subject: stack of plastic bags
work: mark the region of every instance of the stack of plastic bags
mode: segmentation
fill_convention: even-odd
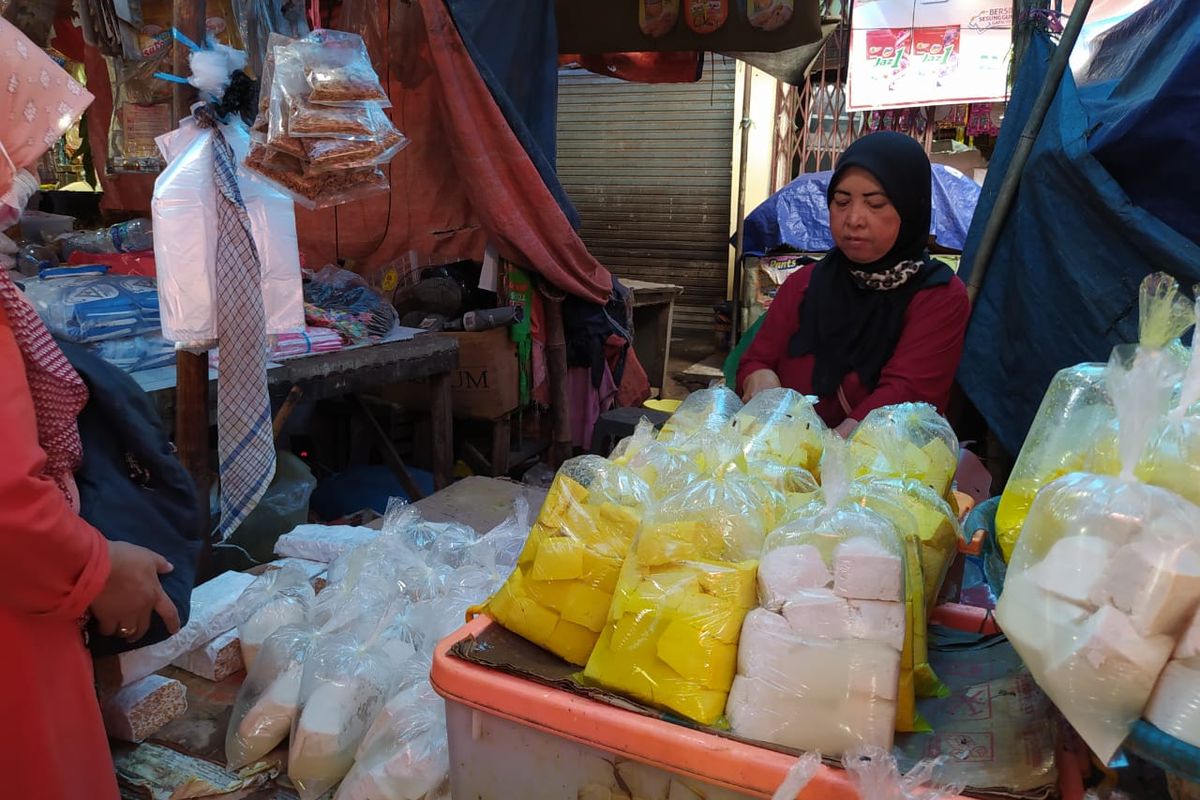
[[[383,168],[408,142],[391,122],[386,110],[392,106],[372,65],[362,38],[356,34],[319,29],[298,40],[272,35],[263,78],[263,103],[254,127],[255,139],[245,163],[307,209],[324,208],[390,190]]]
[[[906,643],[907,623],[905,545],[892,522],[853,501],[845,475],[843,445],[831,443],[823,472],[825,479],[820,496],[805,512],[767,536],[758,571],[759,607],[747,615],[738,647],[738,673],[732,685],[726,712],[733,733],[802,750],[841,753],[864,744],[890,749],[899,705],[908,719],[899,724],[909,730],[913,714],[912,647]],[[901,653],[908,656],[907,682],[901,679]]]
[[[1055,377],[1040,406],[1002,496],[996,518],[997,538],[1005,560],[1011,557],[1027,514],[1039,489],[1057,478],[1079,470],[1114,476],[1122,468],[1116,452],[1115,410],[1106,386],[1106,370],[1104,364],[1083,364],[1061,370]],[[1164,352],[1166,358],[1182,366],[1188,357],[1178,339],[1194,321],[1193,305],[1182,296],[1177,281],[1164,274],[1153,274],[1144,279],[1139,291],[1139,349]],[[1180,428],[1199,392],[1194,370],[1188,391],[1183,392],[1161,441],[1152,440],[1137,473],[1146,481],[1182,492],[1194,501],[1199,500],[1188,477],[1199,457],[1187,446],[1188,436]],[[1129,347],[1121,346],[1116,352],[1128,355]]]
[[[1079,471],[1050,482],[1038,492],[1016,542],[996,617],[1042,688],[1101,759],[1110,759],[1145,708],[1162,675],[1160,690],[1178,712],[1200,691],[1200,684],[1163,672],[1177,646],[1187,670],[1187,632],[1200,604],[1200,508],[1167,489],[1141,482],[1137,474],[1177,392],[1183,364],[1172,348],[1139,347],[1133,354],[1115,352],[1106,371],[1107,389],[1116,413],[1119,473],[1112,476]],[[1171,713],[1164,722],[1178,721]]]
[[[641,522],[643,509],[649,498],[649,486],[631,471],[598,456],[586,455],[566,462],[555,477],[539,516],[518,559],[516,570],[482,609],[508,629],[580,666],[586,664],[606,620],[625,556]]]
[[[463,525],[428,523],[409,507],[390,508],[380,535],[340,556],[328,569],[328,585],[316,596],[297,572],[286,568],[264,575],[246,591],[240,634],[247,654],[248,675],[237,697],[226,738],[226,754],[232,769],[266,759],[287,740],[288,775],[303,800],[314,800],[337,787],[336,799],[434,800],[448,797],[448,758],[443,707],[427,681],[435,643],[459,627],[470,604],[498,589],[505,574],[515,566],[517,547],[528,529],[527,510],[522,502],[515,517],[482,538]]]

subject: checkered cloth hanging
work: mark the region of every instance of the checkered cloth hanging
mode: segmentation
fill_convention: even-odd
[[[196,118],[201,125],[212,126],[214,157],[214,177],[217,187],[218,236],[216,255],[217,320],[220,354],[217,419],[221,510],[220,539],[225,540],[256,507],[274,476],[276,463],[266,365],[267,343],[260,277],[260,261],[251,234],[249,221],[236,179],[236,161],[232,149],[208,113],[198,110]]]

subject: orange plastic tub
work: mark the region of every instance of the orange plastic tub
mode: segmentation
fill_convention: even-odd
[[[619,796],[621,782],[644,781],[669,789],[660,796],[722,800],[771,797],[796,759],[787,755],[652,718],[463,661],[447,654],[452,644],[470,635],[477,635],[492,622],[480,616],[438,645],[431,673],[431,685],[446,700],[453,797],[475,800],[563,800],[567,798],[606,797],[605,788]],[[800,796],[801,800],[845,800],[859,797],[844,771],[824,766]]]

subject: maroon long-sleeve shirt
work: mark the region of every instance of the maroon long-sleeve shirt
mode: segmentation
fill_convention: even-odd
[[[850,418],[861,421],[872,409],[903,402],[928,402],[944,413],[961,356],[970,307],[965,285],[954,276],[948,284],[919,291],[911,300],[894,353],[883,369],[878,385],[870,393],[853,371],[843,379],[842,390],[852,412],[847,416],[837,396],[821,397],[816,410],[831,428]],[[812,379],[815,357],[811,354],[796,358],[788,356],[789,341],[799,327],[799,309],[808,287],[814,267],[806,266],[788,278],[780,288],[754,341],[743,357],[737,372],[738,392],[742,391],[745,378],[759,369],[770,369],[777,374],[783,386],[805,394],[813,394]]]

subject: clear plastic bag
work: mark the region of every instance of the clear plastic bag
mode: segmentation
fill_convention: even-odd
[[[84,344],[160,332],[159,298],[156,283],[153,279],[140,276],[99,275],[88,277],[68,277],[25,280],[25,294],[52,333],[70,341]]]
[[[876,409],[868,414],[851,435],[849,453],[851,478],[904,478],[916,480],[928,486],[940,496],[948,496],[957,467],[959,455],[959,443],[950,425],[931,405],[920,403],[906,403]]]
[[[606,619],[623,561],[639,525],[650,494],[648,485],[633,472],[593,454],[569,460],[560,468],[511,576],[481,609],[503,626],[578,666],[586,664]]]
[[[1200,505],[1200,406],[1200,351],[1200,332],[1193,335],[1193,346],[1188,367],[1181,386],[1178,401],[1153,439],[1137,470],[1138,477],[1145,482],[1172,490],[1194,503]],[[1200,298],[1195,304],[1197,324],[1200,324]]]
[[[176,360],[175,345],[157,334],[144,334],[139,336],[106,340],[89,345],[89,349],[101,358],[127,372],[141,371],[174,365]]]
[[[413,686],[395,697],[389,704],[395,706],[383,731],[361,750],[354,766],[338,789],[335,800],[431,800],[445,790],[449,777],[449,761],[444,704],[428,683]]]
[[[734,392],[724,385],[691,393],[662,427],[658,438],[661,442],[678,444],[703,430],[718,432],[725,428],[743,406],[742,402]]]
[[[1121,471],[1117,477],[1074,472],[1049,484],[1038,493],[1016,544],[996,612],[997,619],[1038,683],[1088,745],[1105,761],[1111,758],[1146,705],[1158,678],[1200,604],[1200,509],[1168,490],[1137,482],[1133,471],[1144,453],[1150,435],[1165,414],[1179,377],[1179,360],[1168,351],[1142,347],[1128,361],[1121,352],[1114,354],[1107,371],[1108,390],[1116,410]]]
[[[618,443],[609,457],[614,463],[629,469],[646,481],[655,499],[661,499],[670,486],[669,481],[676,481],[689,475],[699,477],[699,469],[688,452],[670,446],[656,439],[656,429],[650,421],[643,418],[635,428],[634,434]]]
[[[775,388],[759,393],[733,417],[730,426],[743,440],[743,453],[748,461],[774,461],[786,466],[800,467],[814,474],[819,468],[827,428],[816,412],[810,399],[790,389]]]
[[[913,652],[909,629],[907,547],[895,524],[849,497],[843,469],[835,464],[841,447],[831,442],[823,497],[797,518],[772,532],[766,539],[758,571],[759,607],[747,617],[738,646],[738,670],[726,712],[734,733],[794,748],[840,754],[862,743],[890,749],[895,728],[910,729],[914,708],[911,662],[902,672],[902,654]],[[897,719],[898,708],[909,719]]]
[[[282,568],[268,571],[261,575],[249,586],[238,601],[243,616],[238,626],[244,664],[248,670],[252,668],[260,649],[271,635],[281,627],[289,625],[300,625],[308,621],[316,599],[309,577],[302,569],[294,565],[287,565]]]
[[[844,768],[850,775],[862,800],[947,800],[962,793],[964,785],[950,781],[937,774],[945,762],[944,757],[922,760],[912,767],[907,773],[901,774],[894,756],[886,750],[871,746],[864,746],[844,755],[842,761]]]
[[[748,18],[751,25],[756,28],[766,31],[776,30],[786,24],[792,18],[794,7],[794,0],[748,0]]]
[[[301,686],[305,662],[316,639],[317,632],[311,625],[289,626],[279,629],[266,641],[254,666],[250,668],[236,698],[226,735],[225,752],[231,769],[238,769],[266,757],[288,737],[299,709]]]
[[[774,526],[778,501],[770,487],[731,466],[715,471],[648,510],[621,573],[603,631],[583,673],[590,682],[680,714],[703,724],[713,725],[721,717],[736,669],[738,638],[745,614],[757,604],[755,585],[757,560],[766,532]]]
[[[317,30],[302,39],[295,49],[301,60],[303,75],[309,91],[308,99],[311,103],[332,106],[348,106],[373,103],[389,108],[390,102],[373,67],[366,47],[360,35],[343,31]]]
[[[315,800],[335,785],[350,771],[359,744],[389,695],[394,679],[394,671],[388,661],[385,650],[375,646],[372,637],[364,637],[352,631],[323,636],[306,659],[301,689],[301,707],[292,729],[289,750],[288,775],[303,800]]]

